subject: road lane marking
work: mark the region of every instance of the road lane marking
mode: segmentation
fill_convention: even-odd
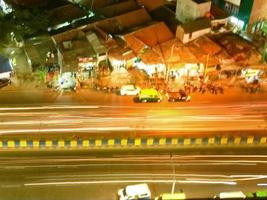
[[[168,127],[170,128],[164,127],[165,128],[159,127],[121,127],[118,126],[114,127],[93,127],[73,128],[62,128],[34,129],[30,129],[2,130],[0,131],[0,135],[8,134],[13,133],[34,133],[38,134],[38,133],[59,132],[74,132],[95,131],[145,131],[186,131],[184,132],[193,131],[214,131],[215,128],[219,131],[226,130],[230,131],[232,130],[236,130],[236,127],[216,127],[207,128],[195,127],[197,128],[189,127],[191,128],[183,127]],[[249,132],[250,131],[261,130],[265,130],[265,128],[263,127],[256,126],[251,128],[245,127],[240,127],[239,130],[241,131],[245,131]]]
[[[258,183],[257,186],[267,186],[267,183]]]
[[[99,106],[79,106],[65,105],[67,106],[61,105],[63,106],[44,106],[36,107],[38,106],[34,107],[0,107],[0,111],[5,111],[22,110],[43,110],[60,109],[97,109],[101,107]]]
[[[168,180],[157,180],[151,179],[153,180],[117,180],[99,181],[82,181],[70,182],[72,181],[64,182],[51,182],[33,183],[25,183],[24,186],[42,186],[61,185],[72,185],[91,184],[104,184],[131,183],[143,183],[141,182],[150,183],[170,183],[170,184],[174,182],[178,183],[191,184],[217,184],[232,185],[236,185],[236,182],[224,181],[200,181],[194,180],[196,181],[178,180],[172,180],[174,179]]]
[[[18,188],[22,186],[23,185],[1,185],[1,188]]]

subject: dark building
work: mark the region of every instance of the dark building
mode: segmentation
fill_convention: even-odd
[[[254,29],[258,29],[262,27],[262,23],[267,17],[267,11],[266,13],[267,5],[267,1],[265,0],[213,0],[214,5],[215,4],[222,9],[228,14],[235,17],[235,23],[243,29],[245,30],[247,29],[250,31],[254,32]]]

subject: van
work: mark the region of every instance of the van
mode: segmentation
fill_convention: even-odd
[[[241,191],[235,191],[233,192],[222,192],[217,196],[213,197],[216,199],[245,199],[246,197],[246,195]]]
[[[147,184],[139,184],[135,185],[130,185],[123,188],[118,191],[119,200],[137,200],[135,199],[143,200],[147,200],[151,199],[151,193]]]

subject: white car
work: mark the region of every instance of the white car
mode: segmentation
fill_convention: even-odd
[[[138,185],[133,185],[127,186],[124,188],[119,190],[118,192],[119,200],[134,200],[138,199],[147,200],[151,199],[151,193],[147,184],[136,184]]]
[[[128,96],[132,95],[134,96],[138,94],[139,94],[140,90],[140,88],[133,85],[125,85],[121,87],[120,91],[120,95],[130,95]]]
[[[214,197],[214,199],[245,199],[246,197],[246,195],[241,191],[234,191],[232,192],[222,192],[217,196]]]

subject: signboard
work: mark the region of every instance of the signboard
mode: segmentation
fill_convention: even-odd
[[[256,69],[246,69],[248,70],[244,70],[244,72],[243,72],[245,77],[255,77],[259,75],[260,74],[260,70]]]
[[[85,63],[92,62],[93,61],[93,57],[88,57],[90,58],[87,57],[85,58],[78,58],[78,61],[81,63]]]

